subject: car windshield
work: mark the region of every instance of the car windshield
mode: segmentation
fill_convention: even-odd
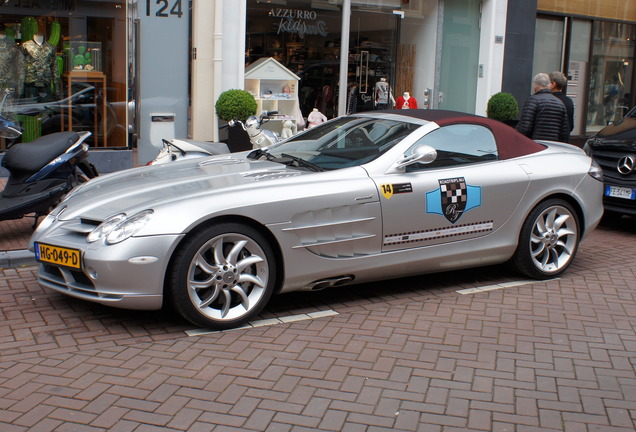
[[[249,157],[256,158],[267,157],[268,159],[313,170],[330,170],[356,166],[372,161],[395,145],[421,125],[394,120],[360,117],[342,117],[310,129],[290,139],[283,143],[272,147],[265,152],[259,151],[252,152]]]

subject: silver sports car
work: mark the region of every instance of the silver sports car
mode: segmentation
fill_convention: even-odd
[[[74,297],[123,308],[157,309],[167,302],[192,323],[211,328],[235,327],[254,319],[274,293],[320,289],[438,271],[510,262],[524,275],[541,280],[562,273],[571,264],[581,240],[596,226],[602,215],[602,171],[581,149],[563,143],[531,141],[503,123],[473,115],[437,110],[403,110],[355,114],[337,118],[265,149],[131,169],[96,178],[72,191],[37,228],[29,245],[40,263],[38,279],[43,286]]]

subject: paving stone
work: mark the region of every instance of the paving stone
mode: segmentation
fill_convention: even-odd
[[[123,311],[72,299],[37,286],[35,266],[0,268],[0,411],[0,430],[93,431],[111,430],[132,431],[376,431],[389,430],[450,432],[468,429],[478,431],[626,431],[636,429],[636,241],[636,227],[627,219],[617,227],[601,227],[583,242],[573,266],[557,280],[514,283],[522,278],[503,266],[402,279],[314,293],[295,293],[277,296],[258,319],[284,321],[280,324],[189,337],[185,331],[196,329],[171,313]],[[22,232],[0,221],[0,251],[12,246],[5,232],[20,233],[22,249],[29,239],[22,220]],[[459,295],[456,290],[501,285],[502,289]],[[286,322],[285,317],[304,315],[313,319]]]

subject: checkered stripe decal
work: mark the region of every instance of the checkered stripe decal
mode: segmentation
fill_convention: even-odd
[[[449,238],[464,235],[492,231],[493,229],[493,220],[448,227],[420,231],[392,234],[384,236],[384,245],[393,245],[410,243],[436,239]]]

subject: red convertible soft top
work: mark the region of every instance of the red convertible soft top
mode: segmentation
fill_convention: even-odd
[[[497,143],[499,159],[508,159],[543,151],[546,147],[525,136],[518,132],[512,127],[499,121],[476,115],[453,111],[445,110],[421,109],[399,110],[388,110],[376,111],[376,113],[384,112],[393,114],[397,114],[434,122],[440,126],[444,126],[452,124],[478,124],[489,128],[495,137]]]

